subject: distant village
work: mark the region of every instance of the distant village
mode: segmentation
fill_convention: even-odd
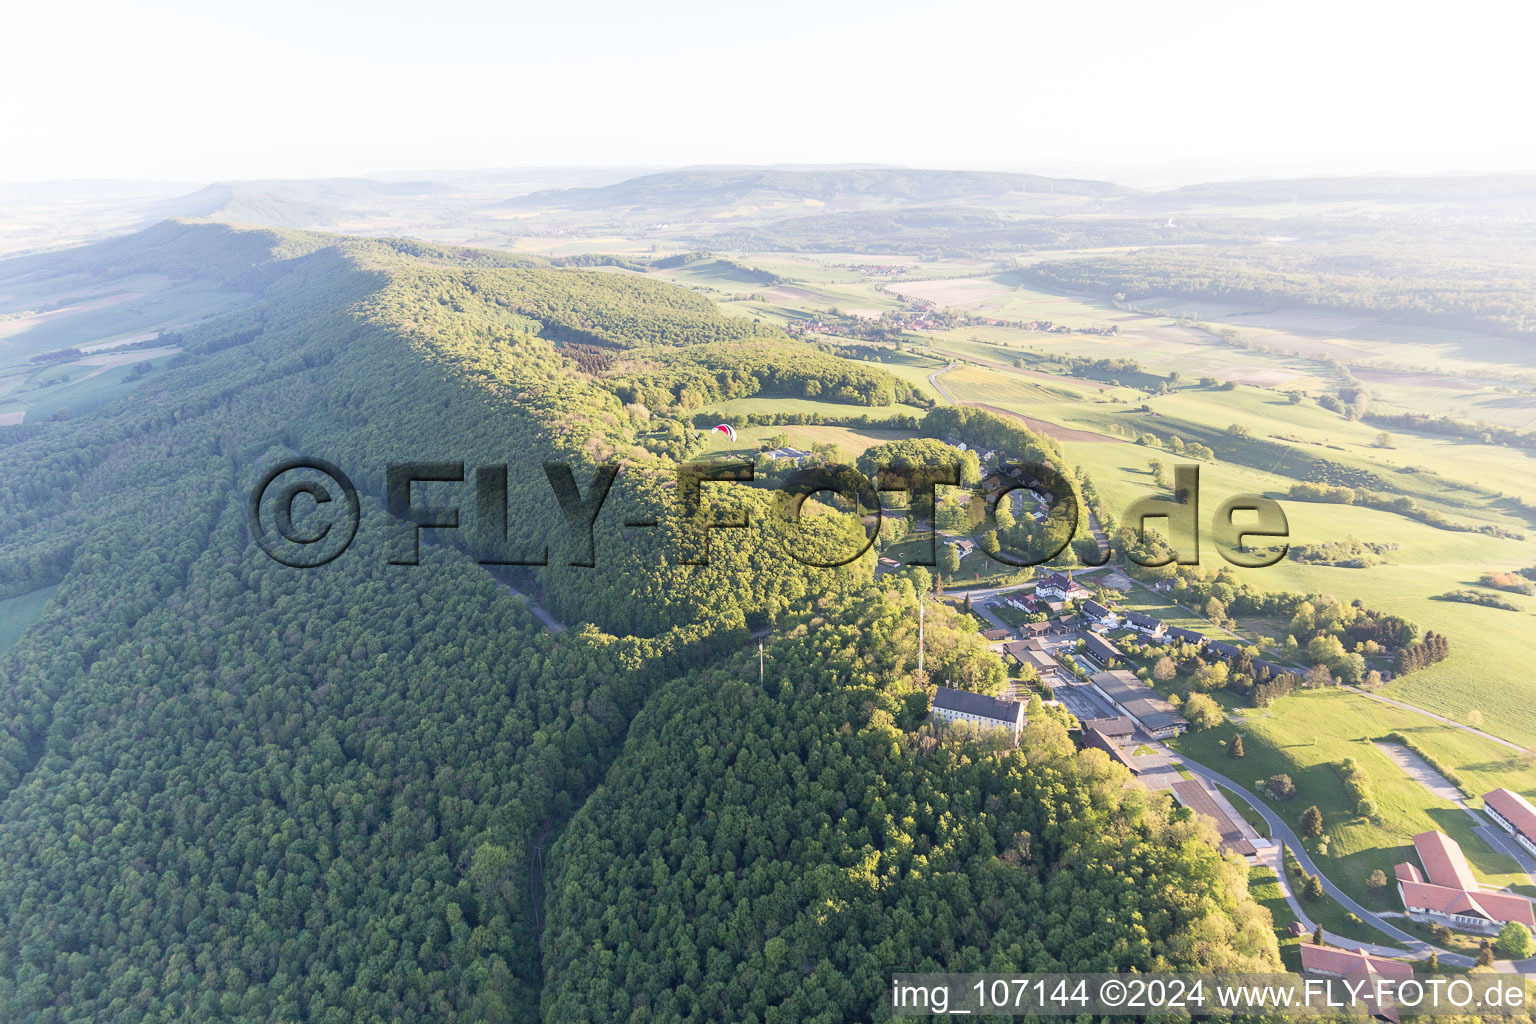
[[[980,635],[1009,667],[1012,679],[1007,692],[992,697],[938,685],[932,704],[934,718],[980,730],[1003,730],[1017,743],[1028,721],[1027,700],[1037,692],[1044,704],[1062,707],[1076,719],[1075,739],[1080,749],[1101,751],[1151,792],[1167,791],[1177,803],[1214,823],[1223,849],[1254,864],[1267,863],[1284,873],[1283,848],[1245,819],[1202,767],[1180,757],[1163,742],[1183,734],[1192,724],[1175,701],[1166,699],[1132,670],[1128,646],[1146,652],[1181,645],[1210,663],[1249,658],[1257,676],[1268,678],[1296,670],[1256,657],[1256,650],[1102,601],[1070,572],[1051,572],[1033,583],[965,602],[971,613],[991,624]],[[1512,922],[1536,932],[1532,901],[1525,896],[1487,889],[1477,880],[1459,844],[1444,832],[1430,831],[1413,837],[1414,859],[1397,864],[1394,881],[1408,921],[1492,938]],[[1499,788],[1483,795],[1483,812],[1508,839],[1488,828],[1481,830],[1494,848],[1536,867],[1536,806],[1512,790]],[[1316,939],[1299,946],[1303,970],[1339,978],[1412,976],[1410,964],[1363,948],[1350,949]],[[1400,1021],[1395,1007],[1389,1003],[1371,1007],[1378,1020]],[[1293,936],[1311,931],[1293,923]]]
[[[866,340],[880,338],[891,332],[904,331],[937,332],[970,327],[1004,327],[1044,333],[1110,336],[1119,335],[1119,325],[1074,328],[1047,320],[1017,320],[966,315],[940,309],[936,304],[923,300],[908,300],[904,308],[898,311],[886,311],[875,317],[833,311],[826,314],[788,321],[784,329],[792,335],[808,335],[817,334],[850,336]]]

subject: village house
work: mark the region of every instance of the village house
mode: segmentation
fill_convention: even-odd
[[[1000,628],[985,629],[981,635],[983,639],[991,643],[1006,641],[1010,639],[1013,635],[1013,631],[1007,628]]]
[[[1089,589],[1072,579],[1070,575],[1054,572],[1037,584],[1035,591],[1038,596],[1059,601],[1074,601],[1091,597],[1092,593]]]
[[[1443,833],[1432,831],[1419,834],[1413,840],[1423,871],[1411,863],[1398,864],[1395,870],[1400,896],[1410,919],[1491,935],[1497,934],[1508,921],[1516,921],[1530,928],[1536,928],[1536,916],[1529,901],[1521,897],[1486,891],[1481,888],[1459,845]]]
[[[1373,1018],[1395,1024],[1400,1024],[1401,1018],[1391,994],[1385,993],[1378,1004],[1377,984],[1380,980],[1405,981],[1413,978],[1412,966],[1404,962],[1369,954],[1362,950],[1346,950],[1334,947],[1304,943],[1299,946],[1303,973],[1348,979],[1353,983],[1362,983],[1360,998]]]
[[[767,459],[774,461],[787,461],[796,463],[810,457],[811,453],[790,447],[784,446],[768,450],[764,454]]]
[[[1104,668],[1109,669],[1124,659],[1124,653],[1115,645],[1094,634],[1090,633],[1083,637],[1083,652]]]
[[[1208,638],[1200,632],[1182,627],[1168,627],[1165,633],[1165,640],[1170,642],[1175,641],[1202,646],[1207,642]]]
[[[1155,640],[1160,640],[1165,634],[1168,628],[1164,622],[1153,617],[1134,611],[1125,611],[1124,616],[1124,622],[1143,636]]]
[[[1099,672],[1092,677],[1091,685],[1119,714],[1133,719],[1147,735],[1157,739],[1172,738],[1188,729],[1188,721],[1180,712],[1130,672],[1122,670]]]
[[[975,541],[965,538],[947,538],[946,543],[955,548],[960,558],[964,559],[976,551],[976,545]]]
[[[932,704],[933,714],[949,722],[965,721],[982,728],[1001,728],[1007,730],[1016,742],[1025,723],[1024,704],[939,685]]]
[[[1519,845],[1532,855],[1536,857],[1536,808],[1522,796],[1506,788],[1499,788],[1483,795],[1484,810],[1495,823],[1511,834]]]
[[[1119,622],[1119,617],[1115,612],[1094,600],[1085,600],[1079,608],[1080,613],[1097,627],[1104,629],[1114,628]]]

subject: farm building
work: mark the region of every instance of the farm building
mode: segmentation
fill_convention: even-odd
[[[1191,779],[1173,783],[1172,792],[1177,801],[1197,814],[1211,819],[1222,839],[1221,844],[1222,849],[1244,857],[1253,857],[1257,850],[1245,836],[1242,830],[1230,817],[1200,781]]]
[[[1084,636],[1084,652],[1107,670],[1124,659],[1124,653],[1112,643],[1090,633]]]
[[[1135,724],[1130,718],[1122,716],[1118,717],[1090,719],[1080,722],[1084,731],[1091,728],[1120,743],[1125,743],[1130,741],[1134,735]]]
[[[1140,769],[1126,753],[1120,744],[1097,729],[1085,726],[1082,732],[1082,744],[1085,749],[1092,748],[1104,751],[1111,759],[1123,765],[1133,774],[1139,774]]]
[[[1458,844],[1442,832],[1425,832],[1414,837],[1414,847],[1423,866],[1423,871],[1411,863],[1398,864],[1395,870],[1400,896],[1410,919],[1492,935],[1496,934],[1508,921],[1516,921],[1530,928],[1536,928],[1536,916],[1529,901],[1521,897],[1482,890]]]
[[[1496,824],[1511,834],[1526,851],[1536,857],[1536,808],[1522,796],[1506,788],[1500,788],[1483,795],[1484,809]]]
[[[1100,672],[1092,677],[1092,686],[1120,714],[1134,719],[1149,736],[1160,739],[1178,735],[1188,728],[1188,722],[1181,713],[1149,687],[1127,670]]]

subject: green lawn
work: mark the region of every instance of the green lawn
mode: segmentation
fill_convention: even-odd
[[[0,653],[9,650],[16,643],[26,628],[41,617],[47,603],[59,589],[55,585],[11,598],[0,602]]]
[[[1243,817],[1255,830],[1260,836],[1268,838],[1270,834],[1270,826],[1266,819],[1242,796],[1222,786],[1217,786]]]
[[[1255,865],[1250,868],[1249,879],[1249,890],[1254,899],[1270,913],[1284,966],[1288,971],[1297,972],[1301,970],[1299,947],[1301,940],[1289,933],[1289,927],[1297,918],[1286,900],[1273,871],[1265,865]]]
[[[1370,910],[1401,910],[1392,888],[1372,891],[1365,881],[1378,868],[1391,878],[1395,864],[1413,858],[1412,835],[1429,830],[1442,830],[1460,843],[1479,878],[1493,887],[1529,886],[1529,881],[1510,858],[1491,849],[1472,829],[1473,822],[1462,810],[1434,796],[1376,748],[1371,740],[1400,729],[1460,771],[1462,757],[1474,763],[1504,759],[1497,746],[1464,734],[1420,716],[1337,689],[1303,691],[1262,710],[1231,708],[1231,721],[1222,727],[1182,736],[1172,744],[1186,756],[1208,765],[1257,792],[1256,782],[1280,773],[1291,776],[1298,794],[1290,801],[1266,803],[1297,830],[1303,810],[1315,803],[1323,813],[1329,842],[1328,853],[1318,856],[1316,842],[1307,844],[1325,874]],[[1376,821],[1357,815],[1336,764],[1352,756],[1368,777],[1379,809]],[[1224,744],[1240,729],[1244,735],[1245,759],[1228,758]]]
[[[1320,900],[1309,900],[1299,895],[1298,899],[1306,913],[1314,922],[1322,925],[1325,931],[1362,941],[1387,945],[1396,945],[1395,940],[1362,921],[1358,923],[1350,919],[1351,912],[1325,894]],[[1293,891],[1299,891],[1300,881],[1296,872],[1298,863],[1288,849],[1285,859],[1286,871]],[[1309,936],[1299,941],[1310,942]],[[1336,881],[1330,873],[1330,881]]]

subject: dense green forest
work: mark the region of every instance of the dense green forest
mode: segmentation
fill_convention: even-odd
[[[640,353],[615,363],[608,384],[626,402],[640,402],[654,409],[675,405],[686,411],[705,404],[759,394],[787,397],[804,397],[864,406],[887,406],[898,403],[925,405],[928,401],[906,381],[877,366],[814,350],[801,343],[766,343],[760,342],[695,346],[680,350]]]
[[[667,941],[693,911],[693,882],[708,885],[710,914],[739,899],[742,925],[774,931],[737,957],[731,937],[689,920],[701,973],[663,1001],[660,980],[630,986],[654,1006],[647,1019],[753,1019],[756,1004],[723,994],[769,966],[847,964],[851,985],[825,996],[785,978],[760,986],[763,1001],[859,1017],[870,1006],[869,973],[880,962],[1004,963],[1097,962],[1142,966],[1267,960],[1273,951],[1237,868],[1217,859],[1207,834],[1132,793],[1106,764],[1072,754],[1044,715],[1022,754],[940,742],[920,729],[928,692],[913,671],[907,591],[873,590],[870,554],[839,570],[809,568],[793,555],[856,551],[864,539],[857,519],[827,513],[787,522],[767,490],[739,484],[704,484],[703,516],[747,527],[706,530],[681,512],[677,464],[647,436],[693,429],[669,410],[626,399],[568,355],[570,345],[680,356],[658,360],[660,381],[690,353],[775,351],[783,336],[653,280],[413,243],[172,223],[101,247],[0,265],[0,276],[100,275],[157,264],[240,284],[250,302],[179,331],[180,354],[129,398],[74,419],[0,430],[0,597],[59,587],[43,615],[0,660],[0,1020],[508,1021],[567,1018],[571,999],[613,972],[575,936],[612,908],[652,907],[624,927]],[[704,780],[745,749],[799,786],[794,763],[833,765],[820,793],[732,854],[767,874],[665,882],[702,824],[673,812],[696,781],[670,773],[697,760]],[[318,570],[289,570],[264,556],[250,537],[245,498],[262,471],[295,454],[342,466],[362,492],[362,524],[350,551]],[[466,483],[418,486],[418,502],[460,506],[461,529],[423,531],[419,566],[394,565],[403,527],[384,511],[386,465],[406,461],[465,462]],[[935,611],[929,674],[983,692],[1002,681],[970,624]],[[582,539],[566,527],[543,468],[565,462],[584,494],[601,463],[622,466],[594,530],[596,569],[582,567]],[[996,418],[936,409],[923,430],[1051,460],[1053,444]],[[506,538],[483,532],[470,479],[478,465],[507,465]],[[1020,896],[1040,905],[1081,892],[1081,920],[1001,920],[999,903]],[[590,847],[594,826],[632,849],[661,850],[643,878]],[[874,897],[854,862],[868,844],[911,892]],[[548,563],[494,567],[570,628],[550,631],[478,560]],[[751,627],[771,629],[771,688],[753,691]],[[765,814],[765,791],[719,793],[721,818]],[[806,931],[826,900],[850,901],[835,933]],[[781,847],[808,876],[785,889],[771,861]],[[875,916],[901,907],[915,920],[887,937]],[[625,950],[626,969],[650,970],[653,946]],[[605,867],[585,881],[569,873],[580,853]],[[904,816],[890,832],[869,824],[886,804]],[[1093,863],[1125,865],[1126,876],[1101,877]],[[709,537],[708,564],[683,564]],[[1169,880],[1166,886],[1130,885],[1135,874]],[[540,867],[557,845],[550,885]]]
[[[889,591],[828,598],[793,618],[768,653],[765,683],[758,687],[756,658],[742,658],[680,679],[657,694],[636,721],[622,758],[556,846],[546,957],[545,1015],[550,1020],[783,1020],[828,1022],[877,1019],[893,964],[910,971],[1031,971],[1149,969],[1266,969],[1277,957],[1268,915],[1246,898],[1242,867],[1221,857],[1208,827],[1130,783],[1129,775],[1100,751],[1076,752],[1061,721],[1036,701],[1021,747],[919,727],[927,701],[913,680],[916,646],[913,587],[901,582]]]

